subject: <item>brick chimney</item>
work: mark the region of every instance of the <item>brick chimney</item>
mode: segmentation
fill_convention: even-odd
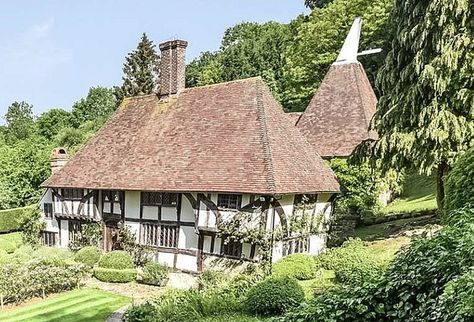
[[[159,45],[161,53],[160,80],[160,97],[164,97],[176,94],[185,88],[185,53],[187,45],[187,42],[182,40],[174,40],[165,42]]]
[[[61,147],[57,147],[52,150],[50,158],[50,165],[52,173],[53,174],[60,170],[68,161],[69,157],[65,149]]]

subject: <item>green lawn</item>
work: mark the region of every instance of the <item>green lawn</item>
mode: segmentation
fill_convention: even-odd
[[[411,212],[436,209],[437,208],[436,201],[436,175],[427,176],[416,174],[410,174],[406,176],[401,195],[388,205],[380,210],[382,214],[392,213],[398,213]]]
[[[16,249],[21,246],[22,242],[21,234],[19,232],[15,232],[15,233],[4,234],[0,234],[0,248],[1,250],[5,250],[6,252],[11,253]]]
[[[17,308],[13,308],[1,313],[0,314],[0,321],[5,322],[21,321],[36,322],[103,322],[112,313],[119,308],[130,303],[130,299],[122,296],[96,289],[85,288],[67,292],[39,302],[30,305],[26,304]]]

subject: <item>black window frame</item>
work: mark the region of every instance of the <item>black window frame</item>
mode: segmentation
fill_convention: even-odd
[[[219,209],[228,210],[239,210],[241,209],[242,199],[242,195],[240,194],[218,194],[217,201],[217,206]]]
[[[221,255],[234,258],[240,258],[242,257],[243,249],[243,243],[237,240],[233,239],[225,240],[225,237],[223,237],[223,241],[221,245],[221,252],[220,250]]]
[[[141,191],[141,206],[152,206],[173,207],[177,207],[178,201],[178,193],[157,192]]]
[[[53,204],[51,203],[44,203],[43,206],[43,211],[45,218],[49,218],[49,219],[53,218]]]
[[[142,245],[154,247],[173,248],[178,248],[178,238],[179,230],[177,225],[168,225],[149,222],[142,222],[141,227],[141,235],[140,242]]]
[[[62,198],[65,200],[82,200],[82,199],[84,196],[84,189],[66,188],[62,188],[61,190]]]

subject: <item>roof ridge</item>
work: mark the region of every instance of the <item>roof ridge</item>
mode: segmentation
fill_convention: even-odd
[[[230,81],[222,82],[212,84],[197,86],[184,88],[182,92],[188,91],[191,90],[206,88],[213,87],[235,83],[249,81],[257,79],[261,79],[261,76],[255,76],[251,77],[240,79]]]
[[[268,126],[266,116],[265,109],[263,105],[263,101],[261,89],[261,84],[258,80],[255,82],[256,90],[257,116],[259,123],[260,137],[263,148],[264,158],[264,165],[267,170],[266,175],[266,180],[270,191],[276,191],[275,175],[273,165],[272,152],[271,147],[268,136]]]

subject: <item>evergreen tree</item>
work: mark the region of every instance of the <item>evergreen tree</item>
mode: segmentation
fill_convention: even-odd
[[[442,209],[444,194],[442,178],[459,154],[467,149],[472,142],[474,131],[474,20],[472,3],[467,0],[397,0],[391,20],[395,28],[391,51],[387,55],[385,63],[378,76],[377,82],[382,94],[373,122],[373,126],[379,134],[379,140],[373,145],[372,153],[379,164],[385,169],[412,166],[427,174],[436,167],[438,172],[438,207]]]
[[[144,32],[136,49],[127,55],[123,70],[124,75],[122,78],[124,83],[116,92],[119,101],[125,97],[147,94],[157,92],[159,83],[159,55],[156,53],[155,46]]]

